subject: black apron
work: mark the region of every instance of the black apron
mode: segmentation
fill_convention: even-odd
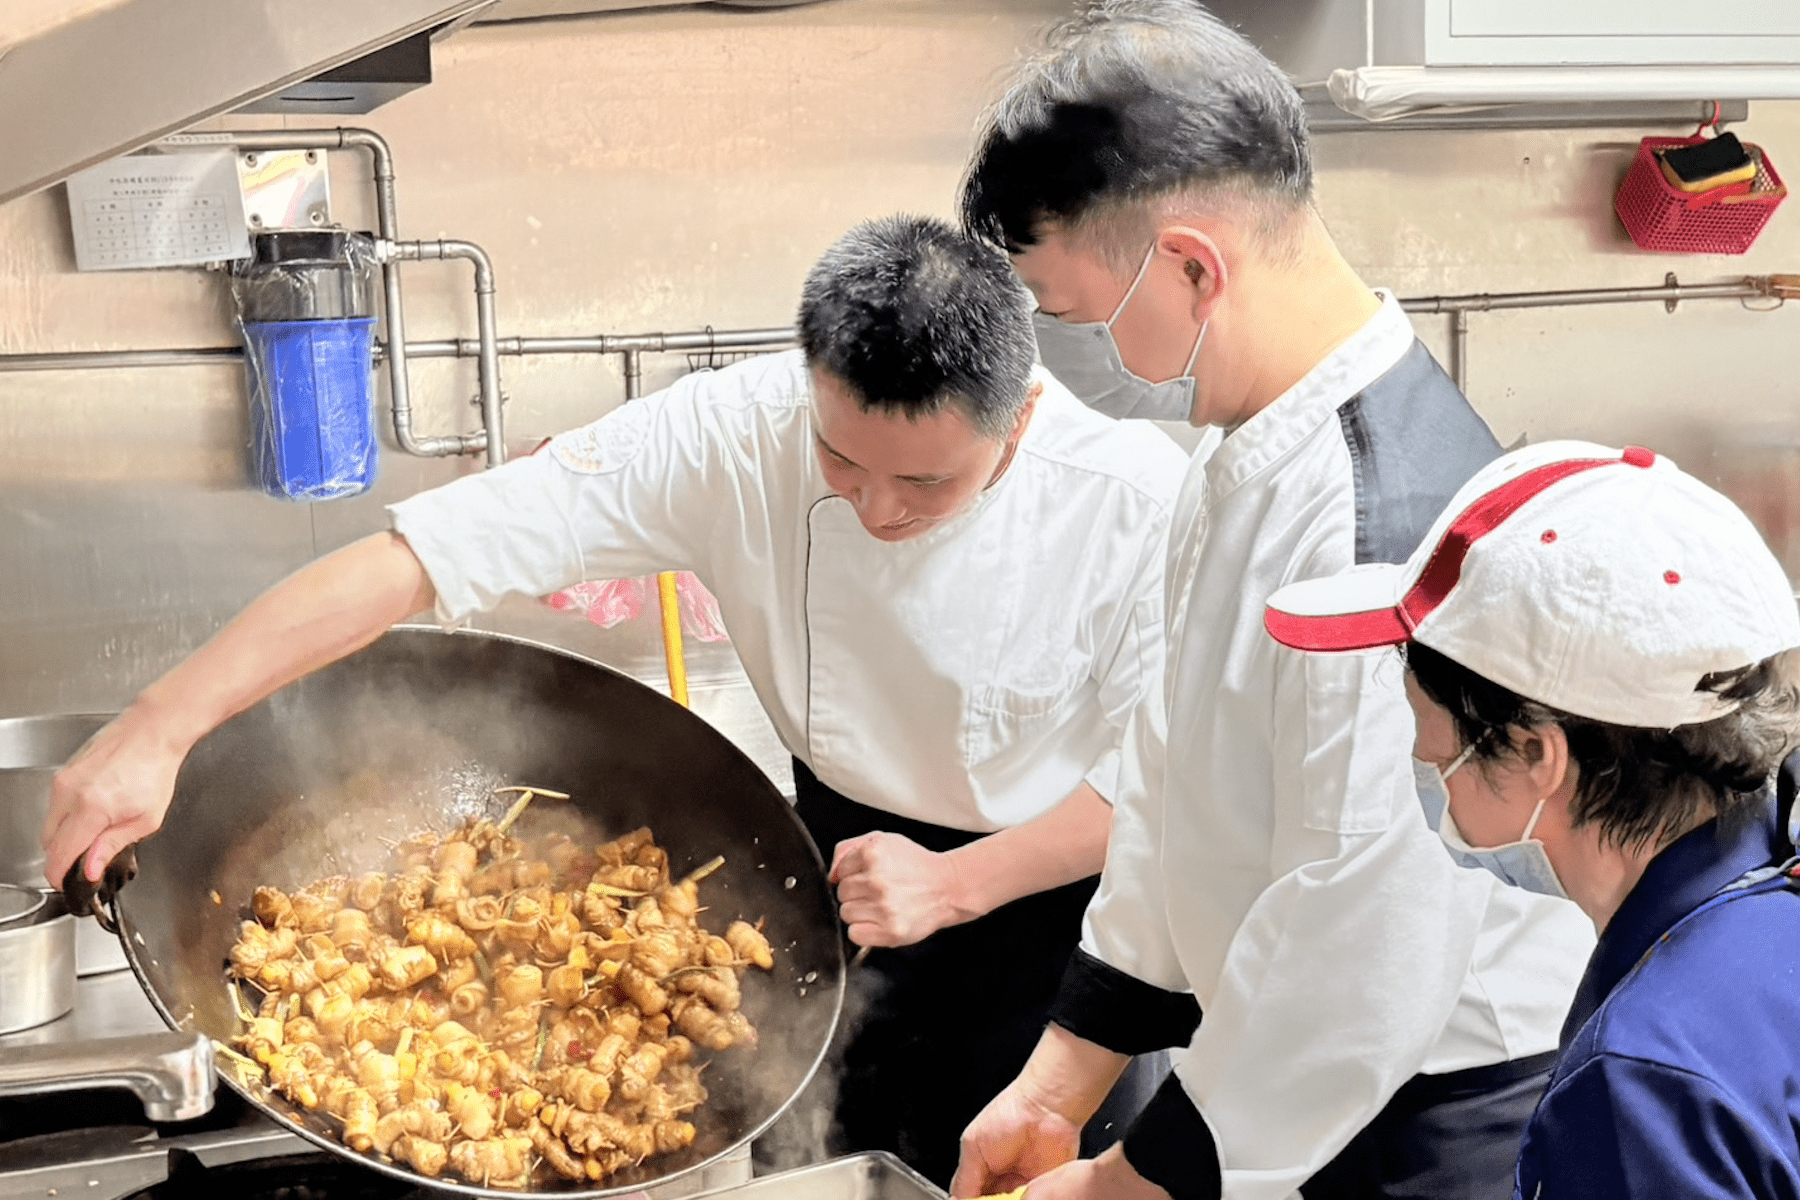
[[[1017,1076],[1040,1038],[1067,962],[1079,941],[1083,913],[1097,886],[1097,876],[1012,902],[979,919],[939,931],[915,946],[872,949],[863,963],[850,971],[844,1026],[814,1088],[794,1106],[795,1117],[804,1121],[809,1107],[826,1106],[832,1118],[823,1149],[828,1154],[889,1150],[927,1178],[947,1187],[956,1167],[961,1133],[985,1105]],[[852,801],[820,783],[804,764],[794,762],[797,813],[829,862],[836,844],[877,830],[899,834],[934,852],[950,851],[983,836],[899,817]],[[793,1137],[778,1130],[769,1143],[776,1156]]]

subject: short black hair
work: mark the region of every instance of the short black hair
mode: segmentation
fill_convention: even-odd
[[[899,412],[915,419],[956,406],[982,435],[1002,439],[1012,431],[1028,397],[1036,351],[1029,296],[1002,254],[935,218],[893,215],[859,224],[823,254],[804,282],[798,317],[798,336],[809,365],[825,370],[852,390],[864,410]]]
[[[1403,648],[1407,665],[1424,694],[1449,712],[1463,746],[1473,746],[1476,762],[1495,762],[1517,754],[1515,734],[1550,722],[1563,728],[1578,773],[1570,820],[1575,827],[1597,823],[1603,842],[1630,849],[1685,833],[1709,807],[1726,825],[1748,820],[1757,812],[1773,773],[1794,746],[1800,697],[1787,675],[1792,662],[1779,655],[1748,667],[1707,677],[1700,688],[1739,703],[1737,710],[1707,722],[1662,729],[1618,725],[1575,716],[1514,693],[1435,650],[1415,642]]]
[[[1003,98],[988,114],[962,187],[961,208],[965,229],[997,245],[1016,251],[1034,244],[1044,221],[1070,225],[1097,210],[1170,194],[1182,188],[1216,186],[1304,207],[1311,197],[1313,174],[1303,101],[1285,74],[1253,45],[1192,0],[1099,0],[1050,32],[1044,50],[1025,64]]]

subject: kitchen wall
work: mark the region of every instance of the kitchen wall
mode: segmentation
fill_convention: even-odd
[[[1066,5],[1060,0],[838,0],[790,10],[682,9],[468,28],[438,47],[436,82],[352,123],[375,128],[394,146],[403,237],[472,239],[494,256],[503,337],[784,325],[810,260],[856,219],[898,209],[949,214],[973,120],[1018,47]],[[476,466],[386,455],[374,495],[312,506],[285,505],[247,487],[242,376],[232,365],[0,374],[0,715],[118,706],[259,591],[316,554],[382,526],[384,503]],[[1613,190],[1643,130],[1475,133],[1367,131],[1319,137],[1320,207],[1366,277],[1408,295],[1659,284],[1670,270],[1690,283],[1800,269],[1800,203],[1791,203],[1743,258],[1660,257],[1635,251],[1609,213]],[[1470,395],[1504,441],[1565,435],[1646,442],[1717,480],[1750,506],[1793,570],[1800,571],[1800,422],[1800,307],[1765,313],[1709,301],[1473,315],[1468,366]],[[229,345],[233,338],[222,278],[199,270],[76,274],[61,188],[0,206],[0,353]],[[518,449],[620,403],[623,385],[616,359],[503,359],[509,439]],[[607,630],[519,602],[490,623],[590,653],[662,683],[653,620]],[[407,268],[407,332],[412,339],[475,336],[466,265],[442,263]],[[721,646],[694,646],[698,705],[780,774],[782,759]],[[473,362],[435,361],[415,367],[415,420],[421,432],[476,429]],[[1740,131],[1800,180],[1800,104],[1764,103]],[[371,225],[364,160],[349,152],[333,162],[334,215],[351,226]],[[689,368],[685,354],[645,360],[651,387]],[[299,118],[236,118],[227,128],[309,127]],[[1446,319],[1418,317],[1421,334],[1442,354]]]

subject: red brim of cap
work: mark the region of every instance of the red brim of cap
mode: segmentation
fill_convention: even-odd
[[[1286,585],[1273,595],[1265,608],[1264,627],[1277,642],[1294,649],[1315,652],[1350,651],[1402,644],[1411,640],[1412,631],[1398,606],[1407,584],[1402,565],[1385,564],[1336,576]]]

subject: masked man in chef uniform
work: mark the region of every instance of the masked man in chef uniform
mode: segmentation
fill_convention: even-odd
[[[195,655],[151,686],[57,778],[45,841],[52,880],[83,854],[88,875],[161,822],[181,760],[203,733],[290,681],[364,645],[401,618],[427,608],[456,623],[514,593],[539,597],[583,580],[691,569],[713,590],[747,675],[794,760],[799,812],[829,860],[850,939],[875,949],[861,969],[877,980],[875,1004],[848,1048],[837,1108],[846,1147],[893,1150],[947,1182],[963,1125],[1021,1066],[1038,1036],[1102,862],[1127,715],[1160,685],[1163,543],[1186,457],[1160,430],[1095,415],[1035,366],[1030,301],[1002,255],[933,220],[892,218],[857,227],[827,252],[805,282],[798,320],[802,349],[700,374],[552,440],[546,451],[416,496],[391,508],[392,527],[313,563],[260,598]]]
[[[1102,412],[1223,427],[1220,446],[1188,471],[1170,535],[1167,706],[1145,705],[1118,796],[1108,865],[1046,1035],[1025,1071],[969,1129],[954,1193],[968,1197],[1032,1182],[1029,1200],[1427,1196],[1451,1200],[1506,1195],[1521,1132],[1549,1073],[1560,1025],[1594,937],[1573,904],[1522,893],[1452,864],[1423,816],[1409,754],[1413,728],[1398,664],[1379,656],[1307,657],[1279,646],[1262,631],[1263,604],[1279,585],[1368,563],[1404,561],[1458,486],[1499,453],[1495,439],[1418,340],[1394,297],[1367,287],[1340,256],[1311,204],[1312,174],[1302,100],[1280,71],[1242,38],[1185,0],[1108,0],[1065,23],[1021,70],[981,134],[962,198],[969,227],[1005,247],[1037,300],[1044,365]],[[1176,1070],[1116,1148],[1072,1163],[1077,1131],[1129,1055],[1174,1045]]]

